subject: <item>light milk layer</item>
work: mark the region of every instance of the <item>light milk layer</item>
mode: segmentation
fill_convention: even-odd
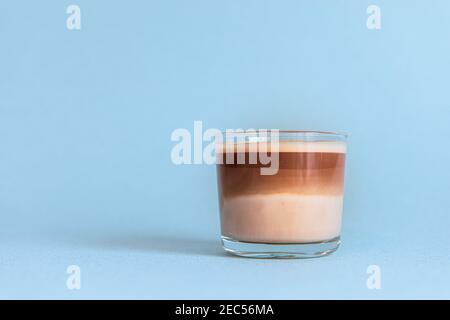
[[[346,143],[343,141],[276,141],[272,142],[240,142],[242,143],[230,142],[220,143],[216,144],[216,153],[249,152],[267,152],[271,151],[276,152],[306,152],[329,153],[346,153]]]
[[[332,239],[340,235],[343,200],[341,196],[282,194],[264,195],[250,195],[225,198],[222,204],[222,234],[237,240],[252,242],[277,243],[303,243],[323,241]]]

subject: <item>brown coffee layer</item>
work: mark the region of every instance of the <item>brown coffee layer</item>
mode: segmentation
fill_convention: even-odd
[[[218,178],[220,193],[223,197],[228,197],[258,194],[289,193],[305,195],[342,195],[343,189],[345,157],[345,153],[319,152],[280,152],[277,154],[271,154],[272,159],[278,155],[278,172],[274,175],[261,175],[261,167],[268,167],[271,165],[263,165],[259,160],[254,164],[248,164],[250,158],[257,158],[247,152],[245,155],[245,164],[237,164],[237,153],[234,154],[234,159],[233,163],[226,162],[225,154],[220,154],[222,163],[217,165]]]

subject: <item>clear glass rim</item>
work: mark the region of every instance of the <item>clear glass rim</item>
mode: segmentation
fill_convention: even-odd
[[[328,137],[339,137],[345,139],[348,137],[348,133],[339,131],[329,131],[307,130],[291,130],[269,129],[257,129],[249,131],[233,131],[236,129],[228,129],[232,131],[221,131],[226,136],[230,135],[237,136],[248,135],[262,133],[268,134],[272,131],[277,131],[280,136],[285,135],[301,136],[312,137],[321,137],[319,136]]]

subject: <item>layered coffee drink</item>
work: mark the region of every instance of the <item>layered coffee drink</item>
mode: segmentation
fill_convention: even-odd
[[[277,159],[277,172],[273,174],[261,174],[261,169],[269,164],[261,162],[254,152],[267,142],[257,142],[259,148],[254,148],[253,142],[245,142],[239,146],[228,144],[218,149],[217,156],[220,160],[217,169],[222,237],[227,240],[247,243],[276,244],[308,244],[334,241],[339,244],[343,203],[344,171],[346,148],[345,141],[323,141],[282,140],[277,142],[277,148],[274,152],[269,145],[264,145],[263,149],[267,150],[272,159]]]

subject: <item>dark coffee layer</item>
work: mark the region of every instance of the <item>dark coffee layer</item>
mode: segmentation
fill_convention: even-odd
[[[259,161],[255,164],[249,164],[250,155],[247,151],[245,154],[245,164],[237,164],[237,153],[234,153],[234,163],[227,164],[225,152],[217,155],[221,158],[223,164],[218,164],[217,166],[220,194],[224,197],[240,196],[258,194],[288,193],[306,195],[341,195],[343,192],[345,153],[323,152],[278,152],[278,172],[274,175],[262,175],[260,169],[270,165],[264,165]],[[272,159],[276,158],[276,154],[271,154]]]

